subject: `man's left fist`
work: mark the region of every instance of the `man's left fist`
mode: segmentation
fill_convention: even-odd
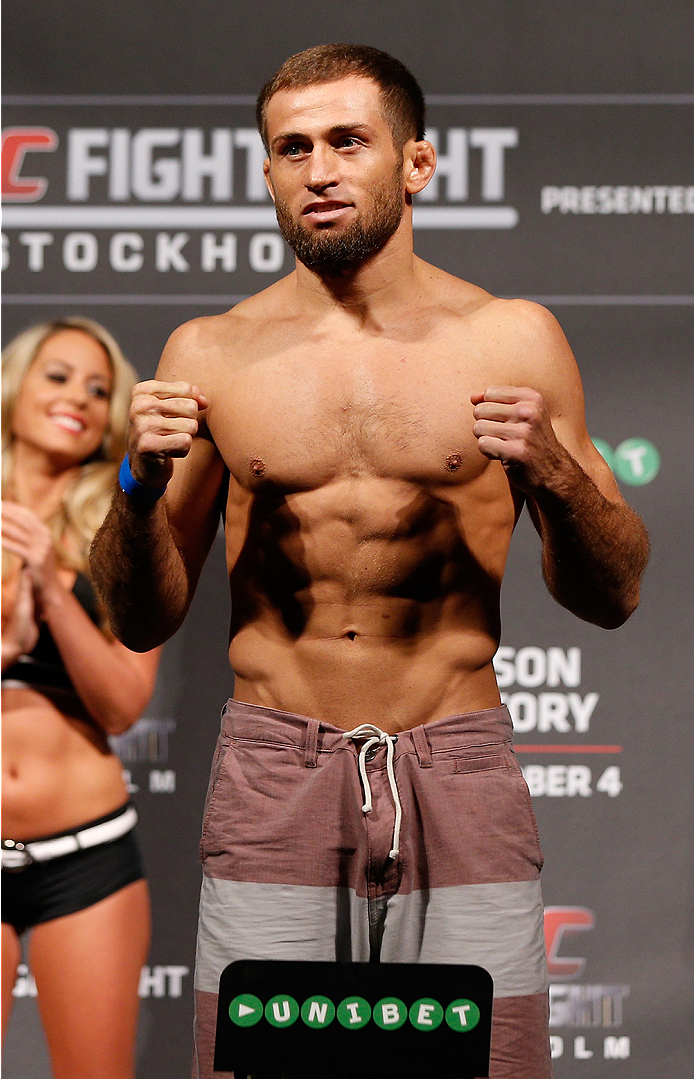
[[[539,392],[528,387],[490,386],[484,392],[471,395],[475,420],[473,428],[480,450],[487,458],[500,460],[513,484],[528,494],[546,484],[565,463],[568,455],[556,438],[545,402]]]

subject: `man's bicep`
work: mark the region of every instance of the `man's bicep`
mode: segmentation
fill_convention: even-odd
[[[542,350],[542,359],[540,363],[541,383],[536,388],[543,394],[557,439],[592,480],[604,496],[614,502],[623,502],[622,498],[611,470],[593,444],[586,423],[584,390],[579,368],[568,341],[556,319],[545,309],[539,319],[539,345]]]
[[[620,503],[624,501],[613,474],[610,468],[594,445],[585,427],[585,420],[582,425],[582,431],[578,430],[563,416],[560,420],[552,421],[557,438],[583,470],[593,481],[603,495],[611,502]]]
[[[225,465],[209,433],[204,411],[197,414],[199,426],[190,450],[185,457],[175,459],[173,475],[167,488],[166,505],[169,522],[178,548],[185,562],[189,582],[194,587],[217,531],[220,513],[223,508],[220,504],[226,477]],[[187,383],[201,391],[210,400],[208,385],[210,373],[206,362],[208,342],[204,319],[197,319],[179,326],[169,337],[161,356],[155,378],[163,382]]]
[[[559,392],[550,395],[548,402],[552,424],[556,437],[583,470],[593,481],[604,496],[613,502],[622,502],[623,499],[611,470],[593,443],[587,428],[582,384],[575,360],[571,355],[563,386],[560,382]]]
[[[166,509],[176,545],[184,561],[190,585],[195,586],[218,529],[226,487],[227,472],[223,461],[214,443],[209,438],[197,436],[187,457],[175,461],[173,475],[166,492]]]

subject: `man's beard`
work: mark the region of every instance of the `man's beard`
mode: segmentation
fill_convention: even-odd
[[[299,260],[309,269],[320,273],[335,274],[356,268],[383,248],[399,226],[403,216],[402,166],[398,166],[390,180],[384,183],[376,193],[372,205],[365,214],[354,221],[343,231],[338,231],[331,227],[309,230],[300,222],[294,220],[286,204],[278,199],[275,205],[278,223],[283,236]]]

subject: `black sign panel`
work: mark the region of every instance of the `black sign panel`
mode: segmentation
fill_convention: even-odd
[[[233,1071],[237,1077],[252,1075],[254,1079],[323,1079],[327,1072],[336,1077],[423,1079],[435,1067],[438,1079],[473,1079],[489,1075],[493,983],[490,974],[478,966],[444,965],[239,961],[228,966],[221,976],[214,1067],[220,1071]]]

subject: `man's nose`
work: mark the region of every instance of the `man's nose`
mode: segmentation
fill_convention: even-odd
[[[335,155],[327,148],[314,146],[309,159],[306,181],[306,186],[313,190],[322,190],[331,185],[337,183]]]

